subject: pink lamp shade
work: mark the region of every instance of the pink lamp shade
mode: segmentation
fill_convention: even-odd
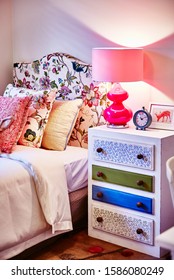
[[[139,81],[143,79],[143,52],[141,48],[136,48],[132,49],[126,48],[94,48],[92,51],[92,72],[93,80],[97,81],[108,82],[128,82]]]
[[[128,93],[120,86],[119,82],[127,82],[138,81],[142,80],[143,76],[143,52],[141,48],[136,48],[132,49],[126,48],[94,48],[92,51],[92,72],[93,80],[101,82],[110,82],[114,83],[112,89],[108,92],[107,96],[109,100],[114,102],[107,108],[106,108],[103,115],[107,122],[112,126],[121,126],[126,127],[128,122],[132,117],[132,113],[131,109],[127,108],[123,105],[123,101],[128,98]]]

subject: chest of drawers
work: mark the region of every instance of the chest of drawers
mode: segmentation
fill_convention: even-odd
[[[144,253],[157,257],[161,257],[167,252],[155,244],[155,237],[168,228],[174,225],[174,212],[167,180],[166,175],[166,160],[174,154],[174,133],[170,131],[150,129],[145,131],[139,131],[134,128],[120,129],[107,128],[106,125],[89,129],[88,149],[89,153],[88,178],[88,234],[93,237]]]

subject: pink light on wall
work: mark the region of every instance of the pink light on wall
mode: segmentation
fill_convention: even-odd
[[[92,51],[92,72],[93,80],[97,81],[108,82],[112,82],[113,86],[111,90],[107,93],[107,98],[114,102],[104,111],[104,117],[109,124],[110,127],[127,127],[127,123],[132,117],[132,113],[131,109],[127,108],[123,105],[123,101],[128,98],[128,93],[120,86],[119,82],[133,82],[143,80],[143,52],[141,48],[94,48]]]

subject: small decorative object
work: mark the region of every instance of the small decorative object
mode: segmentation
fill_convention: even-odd
[[[136,127],[136,129],[144,130],[150,126],[152,122],[152,117],[150,113],[144,108],[146,107],[141,107],[143,108],[135,112],[134,116],[133,117],[133,122]]]
[[[91,253],[99,253],[103,252],[104,249],[100,246],[93,246],[91,247],[87,250]]]
[[[152,104],[151,102],[150,107],[150,109],[149,110],[152,116],[152,119],[151,128],[161,129],[170,130],[174,130],[174,105],[170,104],[171,105],[157,104]]]
[[[103,115],[109,127],[114,128],[124,128],[128,127],[128,123],[131,119],[133,114],[131,109],[124,107],[123,103],[128,97],[128,93],[120,86],[119,82],[133,82],[142,80],[143,76],[143,52],[141,48],[94,48],[92,51],[92,76],[94,81],[104,82],[108,82],[112,83],[112,87],[107,96],[109,100],[114,101],[109,107],[105,109]]]
[[[127,249],[123,249],[123,252],[122,250],[121,255],[125,257],[129,257],[133,255],[134,254],[132,250]]]

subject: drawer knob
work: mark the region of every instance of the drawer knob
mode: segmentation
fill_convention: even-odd
[[[97,222],[101,223],[102,221],[103,223],[103,218],[101,217],[97,217]]]
[[[137,234],[143,234],[143,230],[140,228],[139,227],[136,231]]]
[[[102,192],[98,192],[97,195],[98,198],[102,198],[103,197],[103,193]]]
[[[103,149],[100,147],[96,149],[97,153],[99,153],[103,152]]]
[[[97,173],[97,177],[103,177],[103,173],[99,171]]]
[[[144,206],[142,202],[137,202],[136,206],[137,204],[137,207],[142,208]]]
[[[143,186],[144,183],[143,180],[138,180],[137,183],[138,186]]]
[[[138,154],[137,157],[137,159],[144,159],[144,158],[143,154]]]

